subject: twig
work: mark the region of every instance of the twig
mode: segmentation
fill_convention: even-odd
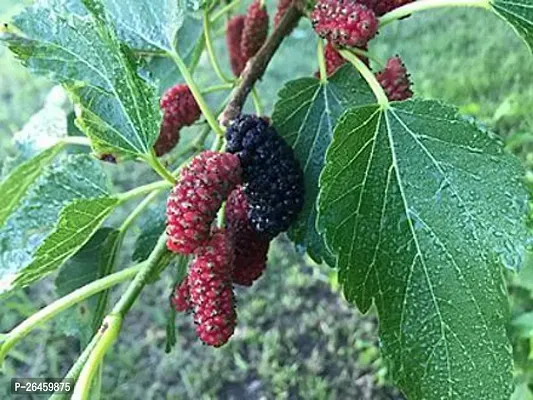
[[[285,37],[291,32],[294,26],[303,15],[299,5],[295,1],[290,8],[288,8],[283,18],[254,57],[249,61],[241,75],[241,81],[238,87],[234,89],[228,104],[219,118],[220,125],[228,126],[233,119],[240,113],[245,102],[256,81],[262,77],[269,63]]]

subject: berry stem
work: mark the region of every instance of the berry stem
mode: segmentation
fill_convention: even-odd
[[[148,164],[163,178],[171,184],[174,185],[176,181],[175,177],[170,173],[157,157],[153,148],[152,147],[150,154],[147,159]]]
[[[416,12],[445,7],[475,7],[487,9],[490,9],[490,0],[419,0],[400,7],[384,15],[379,19],[380,27],[382,27],[394,21],[412,14]]]
[[[220,67],[219,63],[214,50],[211,35],[211,31],[209,17],[207,11],[208,10],[204,10],[203,15],[203,26],[204,30],[205,42],[209,58],[212,66],[215,72],[221,81],[226,82],[224,83],[229,83],[233,82],[232,79],[228,78],[224,73]]]
[[[102,291],[132,278],[141,270],[145,263],[144,262],[94,281],[86,285],[51,303],[34,314],[15,327],[7,334],[5,339],[0,348],[0,365],[10,349],[33,330],[39,327],[58,314],[70,307]]]
[[[363,50],[356,48],[351,48],[350,51],[351,51],[355,54],[362,57],[365,57],[377,63],[380,67],[380,68],[384,68],[386,64],[384,61],[377,57],[372,53],[368,51]]]
[[[118,198],[121,204],[122,203],[127,201],[138,196],[143,195],[155,191],[159,191],[170,188],[172,184],[165,180],[162,180],[145,185],[137,187],[131,190],[117,195]]]
[[[252,90],[251,95],[252,95],[252,99],[256,113],[257,117],[263,115],[263,106],[261,100],[261,99],[255,86]]]
[[[240,0],[235,0],[226,5],[215,13],[212,17],[210,21],[211,25],[212,24],[216,22],[222,17],[226,14],[231,11],[235,8],[240,4]]]
[[[323,42],[321,38],[318,38],[317,43],[317,56],[319,68],[320,79],[322,83],[326,83],[327,81],[327,72],[325,59],[324,52],[324,47]]]
[[[384,109],[389,108],[389,102],[387,96],[375,76],[369,68],[356,56],[347,50],[339,50],[339,53],[355,67],[367,82],[374,94],[376,98],[379,105]]]
[[[202,113],[208,122],[212,129],[218,136],[224,136],[224,131],[218,123],[213,114],[202,95],[191,74],[186,65],[175,49],[168,54],[173,60],[176,64],[186,83],[189,87]]]
[[[219,91],[228,90],[232,89],[234,87],[234,83],[233,82],[223,83],[225,84],[214,85],[206,88],[201,91],[202,95],[204,95]]]

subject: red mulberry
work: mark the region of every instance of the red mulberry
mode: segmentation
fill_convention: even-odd
[[[248,216],[253,229],[257,232],[271,238],[288,229],[301,210],[304,198],[303,175],[292,149],[278,133],[264,119],[249,115],[241,115],[235,119],[226,132],[227,144],[227,151],[238,155],[243,169],[244,190],[248,201]]]
[[[378,21],[373,11],[364,5],[360,4],[353,0],[344,1],[338,0],[319,0],[315,6],[314,10],[311,15],[312,24],[314,29],[318,35],[326,39],[335,45],[357,47],[363,47],[374,37],[377,32],[378,26]]]
[[[247,61],[254,56],[261,47],[265,41],[268,33],[268,24],[269,20],[266,8],[260,0],[254,0],[252,4],[248,8],[243,28],[241,44],[241,54],[245,61]]]
[[[234,283],[245,286],[251,286],[262,274],[266,267],[267,256],[270,240],[266,237],[260,235],[253,230],[248,219],[248,203],[242,187],[237,187],[228,198],[226,205],[226,219],[228,235],[233,242],[234,254],[234,259],[232,277]]]
[[[188,311],[191,307],[190,301],[189,290],[188,278],[186,276],[182,281],[182,282],[177,284],[174,289],[170,300],[172,305],[176,311],[180,312],[184,312]]]
[[[227,24],[226,31],[226,41],[232,70],[234,75],[238,77],[244,69],[246,62],[241,53],[241,44],[242,34],[245,22],[245,16],[241,15],[237,15],[230,19]]]
[[[190,255],[198,247],[204,244],[208,238],[212,223],[221,204],[231,192],[241,181],[241,169],[238,157],[228,153],[218,153],[210,151],[205,151],[193,159],[190,165],[182,170],[180,179],[171,192],[167,201],[167,247],[172,251]]]
[[[190,299],[194,313],[194,320],[197,325],[196,332],[203,342],[214,347],[218,347],[226,343],[233,333],[236,325],[236,314],[234,304],[234,297],[231,279],[231,274],[233,258],[231,245],[224,230],[215,230],[207,244],[203,247],[198,248],[189,269],[188,278],[190,294]]]
[[[164,113],[159,136],[154,146],[155,151],[157,156],[161,156],[167,153],[175,147],[179,140],[179,131],[184,126],[189,126],[199,119],[201,111],[188,86],[184,84],[178,84],[167,90],[160,100],[160,106]]]
[[[287,11],[291,6],[293,2],[293,0],[278,0],[277,8],[276,13],[274,17],[274,25],[276,28],[279,24],[281,20]],[[299,21],[295,21],[289,30],[289,34],[295,29],[298,24]]]
[[[396,56],[389,59],[384,70],[376,74],[377,79],[383,88],[389,100],[394,101],[400,101],[405,100],[413,96],[413,92],[411,90],[411,85],[407,71],[400,57]]]

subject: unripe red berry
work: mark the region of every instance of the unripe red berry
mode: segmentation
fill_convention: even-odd
[[[163,155],[169,152],[179,142],[179,131],[184,126],[189,126],[199,119],[201,111],[188,86],[184,84],[178,84],[167,90],[160,100],[160,106],[163,112],[163,119],[161,124],[159,136],[154,146],[157,157]]]
[[[392,101],[400,101],[405,100],[413,96],[407,70],[399,56],[397,56],[389,59],[384,70],[376,74],[377,79],[387,95],[388,99]]]
[[[312,24],[318,35],[339,46],[364,47],[377,33],[378,25],[378,21],[374,12],[364,5],[358,3],[354,0],[343,1],[339,0],[319,0],[316,5],[311,15]]]
[[[172,305],[176,311],[180,312],[184,312],[189,311],[191,307],[190,301],[189,290],[188,279],[186,276],[181,283],[176,284],[170,299]]]
[[[218,347],[226,343],[233,333],[236,325],[236,316],[231,276],[233,257],[233,249],[225,231],[221,229],[213,230],[211,238],[205,246],[198,248],[189,269],[188,276],[190,300],[194,313],[194,320],[197,325],[196,331],[200,339],[205,343],[214,347]]]
[[[227,231],[229,238],[233,241],[234,255],[233,270],[232,275],[233,283],[245,286],[251,286],[262,274],[266,267],[267,255],[270,241],[267,237],[257,234],[250,224],[248,216],[248,203],[243,189],[239,185],[230,195],[226,203],[226,217]]]
[[[242,34],[241,47],[241,53],[243,58],[247,61],[254,56],[264,43],[268,33],[268,26],[269,20],[266,8],[261,2],[260,0],[254,0],[247,10]]]
[[[193,159],[189,166],[183,169],[178,182],[170,193],[167,202],[167,247],[172,251],[184,254],[191,254],[195,249],[204,244],[209,237],[211,225],[221,204],[231,192],[241,181],[241,170],[239,157],[228,153],[220,153],[209,151],[205,151]]]
[[[244,69],[246,62],[241,52],[241,46],[242,34],[244,27],[245,19],[245,15],[238,15],[233,17],[228,21],[226,29],[226,42],[232,70],[234,75],[238,77]]]

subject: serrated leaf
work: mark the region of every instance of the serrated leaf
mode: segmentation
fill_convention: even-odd
[[[18,204],[28,189],[42,173],[43,168],[51,162],[62,148],[62,145],[56,145],[39,154],[39,155],[22,164],[12,171],[0,185],[0,193],[3,193],[0,197],[0,228],[3,224]]]
[[[71,14],[58,0],[43,0],[27,9],[14,19],[13,24],[18,31],[12,29],[4,38],[13,52],[35,73],[46,76],[65,85],[76,103],[80,105],[77,122],[83,131],[92,138],[99,152],[122,152],[131,156],[148,153],[159,133],[160,114],[157,95],[154,88],[136,74],[137,66],[127,48],[119,42],[109,21],[102,14],[100,2],[87,0],[86,4],[90,6],[94,16]]]
[[[359,105],[372,103],[375,99],[367,85],[358,73],[351,65],[347,65],[332,76],[326,84],[321,83],[318,79],[310,78],[303,78],[291,81],[279,92],[273,115],[273,123],[277,130],[294,149],[295,155],[299,161],[304,171],[305,181],[305,202],[303,210],[289,232],[290,238],[298,245],[306,247],[309,254],[315,261],[321,262],[323,258],[332,265],[334,263],[315,227],[317,215],[315,205],[318,194],[318,180],[324,164],[325,153],[331,141],[333,130],[340,115],[348,108]]]
[[[520,182],[522,173],[519,161],[502,150],[502,142],[455,114],[457,110],[434,101],[413,100],[394,104],[385,112],[376,105],[355,108],[344,115],[335,130],[333,142],[326,156],[326,165],[320,179],[319,212],[318,224],[331,250],[336,254],[340,281],[347,299],[355,302],[364,313],[375,302],[379,314],[382,349],[394,379],[410,399],[508,399],[512,391],[512,355],[505,328],[508,318],[508,304],[501,268],[502,261],[510,268],[518,267],[527,237],[524,220],[528,195]]]
[[[491,5],[495,12],[512,25],[517,32],[525,41],[532,52],[533,50],[533,3],[529,0],[491,0]]]
[[[187,15],[184,20],[177,34],[177,48],[178,52],[188,67],[193,71],[198,62],[205,45],[202,22],[192,16]],[[183,80],[181,74],[174,61],[168,57],[162,56],[153,56],[148,60],[144,69],[148,74],[150,78],[157,82],[159,93],[163,93],[165,90]]]
[[[117,200],[108,196],[107,191],[108,181],[99,163],[87,155],[72,155],[59,158],[52,164],[37,171],[33,181],[19,197],[15,207],[11,207],[9,214],[0,228],[0,293],[25,285],[45,275],[55,269],[87,241]],[[94,221],[88,220],[94,216]]]
[[[173,47],[178,30],[181,26],[185,17],[185,7],[177,4],[179,2],[175,0],[103,0],[104,5],[112,16],[117,28],[117,32],[122,40],[126,42],[130,48],[140,50],[164,50],[171,51]]]

